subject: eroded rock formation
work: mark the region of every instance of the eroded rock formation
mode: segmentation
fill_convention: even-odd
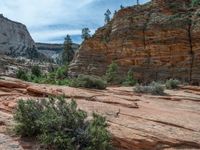
[[[57,86],[33,84],[10,78],[1,77],[0,82],[0,140],[5,141],[3,145],[0,144],[0,147],[10,147],[14,139],[6,132],[5,128],[12,125],[12,114],[16,107],[16,102],[20,99],[36,99],[46,97],[49,95],[59,96],[57,95],[65,95],[66,97],[75,99],[79,107],[89,113],[96,112],[106,116],[110,127],[108,128],[112,135],[114,145],[120,150],[175,150],[179,149],[184,150],[200,150],[200,128],[199,124],[200,120],[200,87],[189,86],[181,87],[181,89],[175,91],[171,90],[166,90],[166,96],[155,96],[143,94],[144,95],[138,94],[133,92],[132,87],[110,87],[105,90],[80,89],[63,86]],[[25,139],[23,143],[19,138],[13,144],[19,148],[30,150],[39,149],[34,147],[39,145]],[[6,142],[7,138],[10,142]]]
[[[135,78],[144,81],[157,80],[161,80],[169,78],[178,78],[182,80],[200,83],[200,47],[199,43],[200,33],[200,16],[199,18],[200,8],[190,8],[190,0],[153,0],[153,1],[143,5],[125,8],[119,11],[108,24],[103,27],[98,29],[92,38],[89,39],[82,44],[71,65],[70,66],[70,75],[75,76],[81,73],[86,74],[90,74],[103,75],[108,65],[113,61],[117,62],[120,67],[119,75],[122,76],[131,68],[134,70]]]

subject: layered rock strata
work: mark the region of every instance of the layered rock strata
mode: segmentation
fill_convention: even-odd
[[[119,75],[122,76],[126,74],[129,69],[133,69],[135,77],[136,78],[142,81],[161,80],[169,78],[177,78],[181,80],[192,82],[198,84],[200,81],[200,47],[199,43],[200,37],[200,16],[199,18],[200,8],[196,7],[191,8],[190,5],[191,1],[187,0],[152,0],[154,1],[142,5],[130,7],[122,9],[115,14],[113,18],[108,24],[97,30],[93,37],[89,39],[82,44],[71,65],[70,66],[69,73],[73,76],[80,74],[88,74],[103,75],[111,62],[114,61],[120,66]]]

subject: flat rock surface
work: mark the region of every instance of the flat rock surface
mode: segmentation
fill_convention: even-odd
[[[0,127],[2,127],[0,131],[0,142],[5,139],[3,143],[0,143],[0,150],[3,145],[6,149],[34,149],[30,142],[22,142],[17,146],[17,141],[13,140],[3,127],[7,127],[12,124],[12,115],[16,106],[16,102],[20,99],[25,99],[46,97],[48,95],[64,95],[69,98],[74,98],[77,102],[79,107],[89,113],[96,112],[106,116],[109,124],[109,130],[113,136],[113,143],[117,146],[119,150],[173,150],[177,149],[186,150],[196,150],[200,149],[200,88],[192,86],[184,86],[177,90],[165,90],[166,95],[162,96],[157,96],[133,93],[133,87],[109,87],[105,90],[98,90],[74,88],[63,86],[42,85],[24,82],[10,78],[5,78],[5,80],[0,79]],[[13,141],[14,145],[10,144],[13,142],[5,142],[7,141]]]

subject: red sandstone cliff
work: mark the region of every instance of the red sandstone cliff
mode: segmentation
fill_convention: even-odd
[[[112,61],[116,61],[120,67],[120,75],[125,74],[132,67],[135,73],[135,77],[141,80],[156,80],[170,78],[177,78],[188,81],[196,82],[200,82],[200,47],[199,43],[200,37],[200,8],[193,8],[189,7],[190,0],[153,0],[153,1],[144,5],[125,8],[119,11],[107,25],[97,30],[93,37],[83,43],[70,66],[69,72],[72,76],[80,73],[102,75],[105,73],[106,68]]]

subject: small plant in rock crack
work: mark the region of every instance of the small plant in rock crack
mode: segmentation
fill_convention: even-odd
[[[112,149],[110,133],[106,130],[107,124],[105,118],[97,114],[93,114],[93,118],[90,120],[87,119],[87,113],[77,108],[77,103],[73,100],[67,103],[63,97],[58,98],[53,98],[38,100],[19,100],[15,114],[14,119],[16,123],[15,130],[18,135],[30,137],[35,137],[47,148],[54,150],[108,150]]]

